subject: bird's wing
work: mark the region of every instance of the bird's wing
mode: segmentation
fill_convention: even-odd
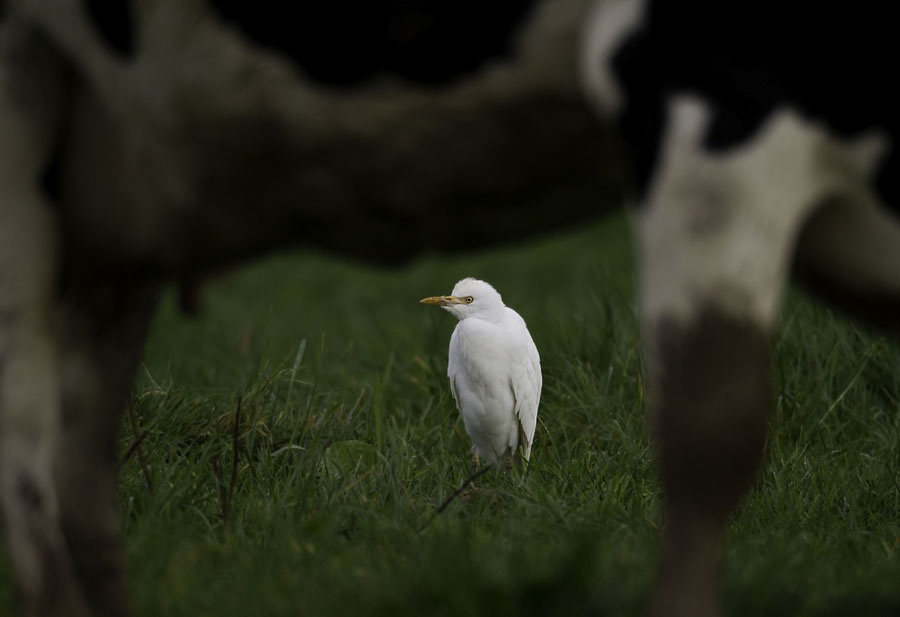
[[[456,383],[456,379],[455,375],[449,375],[451,393],[458,409],[460,409],[460,402],[458,388]]]
[[[525,459],[529,461],[536,426],[538,409],[542,387],[542,379],[539,354],[529,334],[522,355],[513,363],[510,377],[510,381],[515,400],[515,412],[518,418],[523,438],[522,445]]]
[[[458,325],[452,334],[449,347],[448,362],[448,369],[447,373],[450,383],[451,392],[458,410],[460,407],[460,400],[458,388],[456,381],[456,377],[459,371],[460,352],[459,348],[460,344],[458,337]]]

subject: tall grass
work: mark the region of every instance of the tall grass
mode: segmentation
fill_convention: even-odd
[[[173,297],[166,298],[155,321],[134,391],[135,426],[123,421],[120,444],[123,455],[145,431],[140,450],[122,466],[120,496],[137,615],[637,615],[645,608],[659,534],[659,486],[645,427],[640,345],[635,320],[632,244],[626,219],[620,215],[594,227],[527,245],[456,257],[429,256],[399,270],[379,270],[314,254],[282,255],[210,283],[200,318],[180,316]],[[791,293],[774,344],[772,422],[764,468],[730,527],[721,570],[726,607],[735,615],[897,614],[900,609],[900,440],[898,348]],[[502,468],[487,474],[430,523],[433,511],[471,471],[470,444],[451,398],[445,375],[447,345],[455,320],[442,311],[417,304],[420,297],[445,293],[464,275],[488,279],[524,317],[540,350],[545,381],[533,456],[524,481]]]

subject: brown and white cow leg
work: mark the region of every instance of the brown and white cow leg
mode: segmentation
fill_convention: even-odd
[[[70,557],[59,522],[58,499],[53,477],[53,467],[59,434],[60,410],[58,382],[58,333],[55,322],[59,251],[55,215],[38,190],[38,180],[47,160],[58,122],[58,105],[62,98],[62,71],[52,51],[30,30],[9,20],[0,24],[0,233],[0,498],[6,541],[16,581],[22,615],[83,615],[88,613],[71,565]]]
[[[705,151],[702,144],[707,124],[707,109],[699,101],[683,98],[671,105],[668,130],[662,147],[660,165],[639,218],[642,324],[647,350],[651,413],[660,460],[665,503],[665,525],[660,575],[651,611],[658,616],[716,615],[715,578],[719,548],[726,522],[752,481],[763,451],[769,401],[769,340],[800,228],[818,207],[834,197],[855,191],[866,175],[853,165],[852,150],[831,139],[825,132],[788,111],[776,112],[751,142],[718,155]]]
[[[76,273],[67,281],[63,305],[65,330],[61,355],[61,377],[63,400],[63,437],[57,472],[63,529],[72,552],[75,570],[92,610],[99,615],[125,615],[130,613],[126,584],[125,554],[121,536],[118,502],[116,496],[117,472],[115,442],[121,414],[130,394],[135,370],[149,323],[157,304],[158,290],[155,284],[118,283],[107,281],[82,281]]]
[[[648,325],[653,337],[652,408],[666,501],[665,537],[662,556],[662,575],[654,609],[656,615],[715,615],[715,573],[720,539],[725,522],[755,474],[764,445],[769,393],[769,351],[767,330],[751,320],[733,315],[712,303],[698,308],[695,318],[684,324],[663,319]]]

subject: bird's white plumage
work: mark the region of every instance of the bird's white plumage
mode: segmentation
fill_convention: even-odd
[[[508,454],[516,452],[521,443],[524,459],[530,458],[542,385],[539,353],[520,315],[503,304],[500,294],[488,283],[468,277],[458,282],[449,297],[428,299],[452,313],[460,320],[452,334],[449,349],[448,374],[453,395],[476,453],[485,464],[495,464]]]

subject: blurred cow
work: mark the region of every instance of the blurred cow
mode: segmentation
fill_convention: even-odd
[[[0,347],[0,495],[6,538],[22,612],[27,615],[127,615],[123,555],[115,498],[114,446],[118,420],[128,397],[139,352],[162,285],[176,280],[189,308],[199,279],[210,272],[288,244],[312,246],[371,261],[391,264],[426,250],[458,250],[508,240],[585,220],[619,198],[623,179],[620,149],[581,97],[575,57],[587,0],[517,1],[339,0],[291,5],[288,15],[282,2],[211,0],[0,0]]]
[[[763,452],[769,403],[770,337],[789,274],[851,314],[896,332],[900,319],[900,226],[883,204],[898,205],[900,155],[893,146],[900,132],[900,96],[890,82],[898,47],[894,22],[883,4],[868,0],[847,5],[800,1],[718,2],[714,0],[614,0],[598,4],[587,26],[582,58],[587,93],[601,114],[617,115],[634,153],[639,199],[640,304],[655,435],[659,451],[666,507],[661,571],[651,614],[702,617],[716,614],[715,573],[720,541],[727,519],[753,479]]]
[[[456,251],[584,220],[619,200],[625,177],[621,148],[603,118],[618,116],[634,155],[640,211],[641,307],[666,502],[666,526],[661,575],[652,611],[658,615],[714,615],[714,571],[723,525],[756,471],[763,445],[768,401],[768,339],[791,268],[812,288],[856,314],[893,328],[897,313],[900,231],[881,203],[896,201],[895,96],[884,80],[894,37],[872,0],[843,9],[812,3],[615,0],[564,0],[444,3],[404,0],[306,3],[285,19],[280,3],[220,0],[7,0],[0,21],[0,501],[22,612],[28,615],[128,614],[115,497],[114,443],[118,418],[129,393],[134,368],[161,285],[176,280],[189,309],[198,280],[209,272],[287,244],[302,244],[390,264],[430,247]]]

